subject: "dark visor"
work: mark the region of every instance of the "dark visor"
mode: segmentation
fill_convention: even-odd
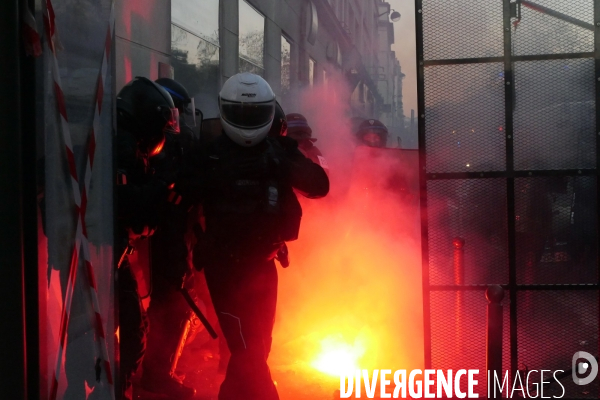
[[[231,125],[241,128],[257,128],[262,127],[268,124],[273,120],[275,109],[275,102],[273,101],[262,103],[246,103],[232,102],[225,100],[221,100],[220,109],[222,118]]]

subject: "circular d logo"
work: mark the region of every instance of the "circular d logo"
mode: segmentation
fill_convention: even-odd
[[[573,355],[572,362],[572,378],[575,384],[580,385],[586,385],[592,382],[596,377],[598,373],[598,364],[595,358],[589,353],[583,351],[579,351]],[[579,378],[578,374],[579,375],[585,375],[588,371],[590,371],[589,375],[585,378]],[[578,362],[579,359],[585,359],[585,362]]]

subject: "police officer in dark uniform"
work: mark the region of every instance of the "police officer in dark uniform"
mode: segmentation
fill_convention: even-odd
[[[119,398],[132,399],[131,386],[131,378],[138,368],[145,351],[146,334],[148,327],[147,319],[140,300],[137,283],[131,270],[128,255],[134,250],[131,245],[134,239],[150,237],[159,225],[158,219],[168,195],[168,180],[165,175],[155,174],[150,165],[150,159],[160,153],[165,143],[165,135],[179,131],[178,112],[173,103],[170,96],[162,87],[143,77],[136,77],[123,88],[117,96],[117,167],[118,171],[117,194],[117,251],[122,254],[118,267],[117,278],[119,301],[120,375]]]
[[[277,288],[277,274],[274,258],[285,242],[297,238],[302,210],[293,189],[310,198],[324,197],[329,191],[329,181],[323,169],[308,159],[298,150],[296,141],[285,136],[267,137],[273,122],[276,104],[275,97],[268,83],[259,76],[247,72],[232,76],[224,85],[219,96],[223,133],[212,143],[200,158],[197,179],[187,187],[203,204],[207,227],[198,242],[202,244],[200,268],[204,268],[207,283],[219,322],[231,353],[224,381],[220,389],[219,400],[273,400],[279,398],[267,364],[275,315]]]
[[[291,113],[286,115],[287,124],[288,124],[287,136],[297,141],[299,150],[307,157],[316,163],[320,165],[327,171],[328,167],[323,155],[315,143],[317,139],[312,137],[312,129],[309,125],[305,116],[299,113]]]
[[[202,123],[201,111],[196,109],[194,99],[190,97],[189,93],[181,83],[169,78],[158,78],[155,82],[163,87],[171,96],[175,106],[179,110],[180,124],[180,140],[185,150],[190,148],[196,139],[195,131],[200,132],[199,127]]]
[[[184,159],[189,156],[194,144],[193,132],[187,121],[194,125],[195,108],[186,90],[180,83],[168,78],[161,78],[155,82],[168,92],[179,113],[179,132],[166,132],[165,143],[161,152],[150,160],[150,165],[153,172],[163,178],[169,185],[169,194],[159,217],[157,230],[151,240],[151,294],[148,312],[150,327],[148,335],[146,354],[143,361],[143,373],[141,383],[144,389],[152,392],[169,395],[179,399],[191,398],[195,393],[195,389],[183,384],[183,379],[175,374],[174,368],[179,354],[179,349],[186,323],[189,319],[191,310],[180,291],[185,282],[193,279],[191,264],[190,245],[186,240],[188,214],[191,210],[190,204],[178,193],[174,183],[178,175],[183,173]]]
[[[318,162],[316,156],[322,156],[321,152],[313,144],[318,140],[312,137],[312,129],[309,125],[307,120],[301,113],[290,113],[286,115],[287,125],[287,136],[292,138],[298,142],[298,146],[300,151],[314,162]]]
[[[371,147],[375,147],[382,148],[386,146],[388,135],[388,129],[381,121],[374,119],[365,119],[358,127],[356,134],[356,138],[359,145],[365,145]]]

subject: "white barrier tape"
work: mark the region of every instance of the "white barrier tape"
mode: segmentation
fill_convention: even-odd
[[[47,42],[52,54],[52,72],[58,111],[60,115],[62,133],[66,148],[67,160],[71,177],[73,194],[78,213],[78,217],[75,248],[74,248],[63,308],[61,315],[60,334],[56,368],[53,378],[50,400],[55,400],[56,398],[61,365],[66,342],[66,335],[71,309],[74,284],[76,280],[80,246],[83,246],[83,255],[92,296],[92,303],[96,318],[96,329],[98,334],[100,349],[103,359],[108,382],[110,386],[111,399],[115,398],[112,375],[106,341],[106,337],[101,316],[95,276],[91,258],[85,223],[85,214],[87,206],[87,196],[91,181],[93,159],[95,151],[95,132],[99,132],[99,122],[106,76],[108,69],[107,64],[109,60],[114,29],[114,0],[111,3],[109,22],[101,66],[97,83],[95,99],[96,104],[88,154],[84,179],[84,192],[80,191],[67,116],[66,106],[56,56],[54,15],[51,0],[45,0],[44,20],[48,37]]]

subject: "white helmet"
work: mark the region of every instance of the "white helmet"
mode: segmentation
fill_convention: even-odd
[[[273,121],[276,102],[274,93],[268,83],[261,77],[252,73],[244,72],[232,76],[225,82],[219,95],[220,118],[226,135],[236,143],[242,146],[250,147],[259,143],[267,136]]]

